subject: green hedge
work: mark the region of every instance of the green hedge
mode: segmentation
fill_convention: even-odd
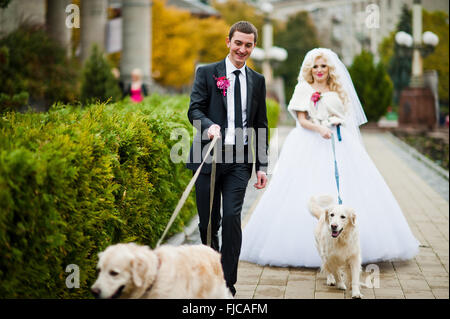
[[[152,95],[139,105],[130,103],[126,100],[115,104],[97,104],[82,109],[77,107],[56,105],[48,113],[7,113],[0,120],[0,298],[90,298],[89,288],[96,278],[97,253],[113,243],[134,241],[154,247],[162,233],[178,200],[193,174],[182,163],[174,164],[170,159],[170,149],[178,140],[170,140],[171,128],[180,127],[191,132],[192,128],[187,119],[187,107],[190,99],[186,96],[168,97]],[[186,223],[196,214],[193,191],[168,235],[181,231]],[[80,270],[80,289],[67,289],[65,279],[71,274],[64,271],[69,264],[76,264]],[[272,118],[269,122],[274,123],[278,107],[275,103],[267,103]]]
[[[88,288],[93,282],[95,275],[96,254],[112,243],[134,241],[154,246],[162,233],[176,204],[192,174],[183,165],[170,162],[170,148],[176,142],[170,140],[170,129],[176,126],[191,129],[185,115],[175,111],[189,104],[186,98],[163,98],[155,96],[149,99],[143,104],[119,103],[111,105],[93,105],[84,109],[63,106],[54,108],[49,113],[9,113],[0,120],[0,251],[0,297],[89,297]],[[67,289],[65,285],[65,266],[76,263],[80,269],[80,286],[85,289]],[[194,198],[192,193],[170,233],[178,232],[195,213]]]

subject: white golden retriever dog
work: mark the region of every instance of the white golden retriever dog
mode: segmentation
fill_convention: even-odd
[[[152,251],[148,246],[140,246],[133,243],[110,245],[106,250],[100,253],[97,267],[99,271],[99,275],[91,290],[96,298],[135,298],[156,299],[160,298],[171,299],[188,299],[209,298],[213,299],[232,298],[230,291],[226,286],[220,259],[220,254],[205,245],[162,246]]]
[[[334,198],[328,195],[312,196],[309,202],[310,213],[319,220],[315,230],[315,236],[317,248],[322,260],[322,269],[327,275],[327,285],[332,286],[337,285],[338,288],[345,290],[346,286],[341,274],[342,270],[346,276],[347,280],[351,279],[352,291],[352,298],[363,298],[360,289],[361,257],[360,250],[359,235],[356,226],[356,215],[354,209],[341,205],[335,204]]]

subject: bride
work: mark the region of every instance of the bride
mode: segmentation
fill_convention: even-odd
[[[397,202],[383,178],[366,152],[359,131],[359,126],[367,121],[347,70],[334,52],[328,49],[318,48],[308,52],[301,67],[298,82],[288,108],[289,112],[296,120],[296,127],[288,134],[275,167],[272,179],[244,229],[240,259],[263,265],[317,267],[321,266],[321,260],[315,246],[314,229],[317,221],[310,213],[307,206],[310,196],[323,194],[340,195],[342,203],[355,209],[360,237],[362,264],[381,261],[411,259],[418,253],[419,243],[413,235]],[[339,176],[339,192],[336,184],[333,148],[331,143],[334,139],[335,153]]]

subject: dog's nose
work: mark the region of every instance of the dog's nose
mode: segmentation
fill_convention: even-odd
[[[338,226],[336,225],[331,225],[331,229],[334,230],[336,230]]]
[[[95,298],[99,298],[101,293],[101,290],[98,288],[91,288],[91,291]]]

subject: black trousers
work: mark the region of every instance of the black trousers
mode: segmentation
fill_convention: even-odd
[[[220,252],[222,265],[226,282],[228,287],[232,287],[237,282],[237,270],[242,241],[241,218],[241,212],[248,182],[251,176],[252,167],[252,163],[217,163],[214,199],[211,218],[212,238],[211,244],[212,248]],[[210,209],[210,192],[211,174],[200,174],[195,184],[196,192],[196,200],[199,217],[199,227],[201,239],[203,244],[207,245],[207,232]],[[218,232],[222,224],[222,248],[219,247]],[[223,202],[223,217],[220,213],[221,202]]]

